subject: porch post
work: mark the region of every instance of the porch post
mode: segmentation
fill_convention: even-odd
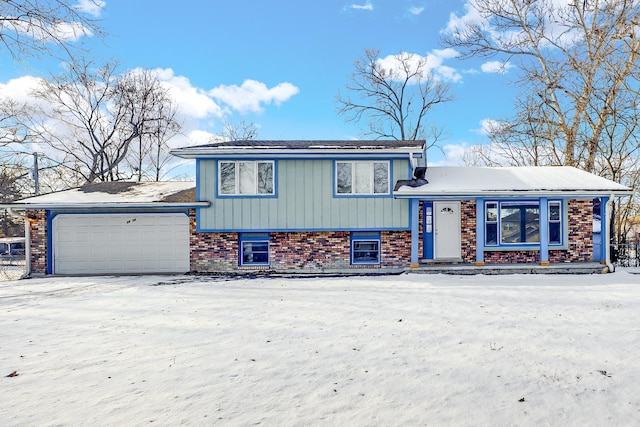
[[[419,199],[415,199],[411,198],[413,199],[409,199],[410,216],[411,240],[411,257],[410,268],[417,268],[419,265]]]
[[[545,266],[550,265],[549,258],[549,230],[548,226],[549,222],[548,207],[548,199],[545,197],[541,197],[539,201],[540,206],[539,225],[540,254],[540,265]]]
[[[485,204],[483,198],[477,198],[476,201],[476,255],[475,266],[484,266],[484,254],[485,232]]]
[[[608,249],[610,244],[607,240],[608,233],[609,227],[607,215],[607,211],[606,207],[609,201],[609,197],[605,196],[606,197],[601,197],[600,204],[600,237],[601,241],[600,260],[601,263],[605,263],[609,261],[607,258]]]

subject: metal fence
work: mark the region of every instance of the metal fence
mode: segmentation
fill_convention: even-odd
[[[640,242],[636,242],[620,243],[611,245],[611,260],[616,266],[623,267],[640,267]]]
[[[2,255],[0,258],[0,281],[5,280],[16,280],[20,278],[25,273],[26,269],[25,255]]]

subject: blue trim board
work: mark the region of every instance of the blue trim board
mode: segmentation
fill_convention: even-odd
[[[424,201],[423,204],[423,259],[434,259],[434,242],[433,205],[433,201]],[[432,223],[428,224],[429,216]],[[429,232],[429,225],[431,226]]]
[[[242,228],[224,229],[201,229],[196,223],[196,232],[207,233],[226,233],[230,232],[235,233],[258,233],[263,232],[267,233],[272,232],[289,232],[293,233],[300,232],[316,232],[351,231],[361,232],[374,231],[410,231],[412,227],[401,227],[357,228],[352,227],[326,228],[296,228],[288,229],[282,228],[260,229],[246,229]]]
[[[607,250],[609,243],[606,238],[608,234],[608,229],[609,227],[606,206],[610,198],[607,196],[600,198],[601,232],[600,230],[601,246],[600,261],[606,262],[609,261],[606,256]]]
[[[52,246],[53,238],[53,234],[52,223],[53,217],[50,211],[46,209],[47,227],[47,263],[46,270],[49,275],[53,274],[53,261],[52,257],[53,253],[53,244]]]
[[[545,197],[541,197],[539,200],[539,222],[540,258],[541,263],[549,261],[549,218],[548,199]],[[561,226],[563,228],[567,225],[563,223]]]

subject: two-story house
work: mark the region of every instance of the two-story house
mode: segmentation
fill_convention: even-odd
[[[631,193],[630,188],[572,167],[426,167],[425,141],[374,141],[234,141],[175,149],[173,155],[195,160],[196,183],[101,183],[22,200],[1,206],[26,217],[28,274],[108,274],[170,272],[236,272],[259,270],[302,273],[428,270],[454,264],[486,272],[490,265],[548,266],[592,264],[591,272],[609,261],[607,226],[594,226],[596,217],[604,224],[609,223],[611,200]]]

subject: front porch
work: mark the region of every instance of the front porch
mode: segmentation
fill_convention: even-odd
[[[545,266],[533,263],[495,264],[486,264],[483,266],[477,266],[474,264],[461,263],[451,264],[438,264],[426,262],[422,262],[417,267],[413,267],[406,270],[408,273],[431,274],[468,275],[476,275],[480,274],[487,275],[526,274],[598,274],[610,272],[607,266],[596,262],[582,263],[556,263]]]

